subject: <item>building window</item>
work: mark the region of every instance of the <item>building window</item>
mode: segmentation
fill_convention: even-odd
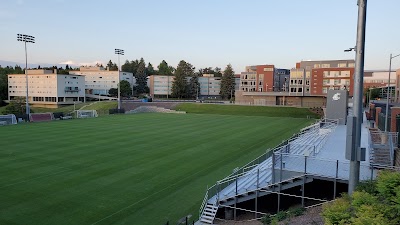
[[[325,87],[323,88],[322,89],[322,93],[326,94],[327,92],[327,88]]]

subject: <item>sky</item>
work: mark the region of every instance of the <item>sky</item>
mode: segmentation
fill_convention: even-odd
[[[304,60],[354,59],[354,52],[346,53],[342,50],[355,46],[357,22],[357,0],[191,0],[46,0],[0,0],[0,60],[23,63],[25,55],[23,43],[17,41],[17,33],[27,34],[36,37],[36,44],[28,44],[28,62],[38,64],[60,64],[87,65],[99,62],[105,64],[110,60],[117,62],[118,58],[114,53],[114,48],[125,49],[125,55],[121,57],[121,64],[126,60],[143,58],[155,67],[163,60],[175,68],[181,59],[190,63],[197,68],[214,67],[225,68],[227,64],[231,63],[236,73],[240,73],[248,65],[273,64],[279,68],[293,68],[296,62]],[[400,27],[399,0],[368,0],[367,17],[365,60],[365,69],[389,69],[389,53],[400,54]],[[392,68],[400,68],[400,57],[393,59]]]

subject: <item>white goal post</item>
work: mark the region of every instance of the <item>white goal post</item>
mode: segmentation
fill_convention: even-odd
[[[15,115],[13,114],[9,114],[7,115],[0,115],[0,126],[2,125],[6,125],[17,124],[17,120]]]
[[[98,114],[96,110],[76,110],[76,117],[79,118],[91,118],[98,117]]]

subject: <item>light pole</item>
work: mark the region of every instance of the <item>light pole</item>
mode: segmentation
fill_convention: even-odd
[[[120,49],[115,49],[115,54],[119,55],[118,56],[118,85],[117,83],[118,87],[118,109],[119,111],[121,107],[120,94],[120,55],[124,55],[124,50]]]
[[[385,131],[388,132],[388,117],[389,105],[389,101],[391,96],[390,87],[391,79],[390,81],[391,75],[391,65],[392,59],[397,57],[400,56],[400,54],[394,56],[393,57],[391,53],[390,55],[389,72],[388,80],[387,95],[386,107],[385,120]]]
[[[25,48],[25,64],[26,90],[26,106],[27,122],[29,119],[30,110],[29,103],[29,96],[28,92],[29,90],[28,79],[27,62],[27,47],[26,43],[35,43],[35,37],[29,35],[21,34],[17,34],[17,40],[20,41],[24,42]]]
[[[358,19],[357,26],[356,47],[348,50],[347,51],[355,50],[356,54],[355,60],[354,77],[354,81],[353,98],[354,98],[352,119],[351,120],[353,125],[352,130],[353,130],[351,144],[346,151],[346,158],[350,160],[349,173],[349,181],[348,192],[350,195],[354,192],[355,188],[359,181],[360,171],[360,159],[361,145],[361,131],[363,115],[362,113],[363,87],[364,70],[365,38],[366,19],[367,5],[367,0],[358,0],[357,4],[358,6]],[[347,155],[347,151],[349,151],[350,155]]]

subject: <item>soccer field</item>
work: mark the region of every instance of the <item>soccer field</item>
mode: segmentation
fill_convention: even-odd
[[[0,127],[0,224],[76,225],[112,224],[163,225],[168,221],[172,224],[189,213],[196,217],[207,186],[231,173],[235,167],[239,167],[258,156],[268,148],[274,146],[313,121],[291,118],[278,118],[255,116],[176,114],[137,114],[133,115],[106,116],[101,118],[35,123]]]

